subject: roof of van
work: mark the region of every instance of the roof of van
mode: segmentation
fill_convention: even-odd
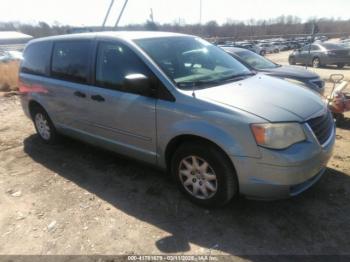
[[[151,31],[106,31],[102,32],[86,33],[70,34],[62,35],[39,38],[32,41],[30,42],[44,41],[49,40],[82,39],[88,39],[93,38],[98,36],[107,37],[113,37],[132,40],[136,39],[153,38],[162,37],[185,36],[190,36],[184,34],[167,32]]]

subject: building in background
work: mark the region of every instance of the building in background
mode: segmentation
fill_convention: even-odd
[[[33,38],[32,36],[18,32],[14,31],[0,31],[0,50],[5,51],[13,51],[15,50],[20,51],[24,48],[25,44]]]

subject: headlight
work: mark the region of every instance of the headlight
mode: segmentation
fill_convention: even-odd
[[[302,127],[299,123],[266,123],[262,124],[252,124],[251,127],[252,132],[258,145],[269,148],[276,149],[284,149],[294,144],[305,140],[306,138],[305,134]]]

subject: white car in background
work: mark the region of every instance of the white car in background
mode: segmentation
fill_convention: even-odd
[[[268,53],[277,53],[279,52],[279,48],[275,46],[270,43],[262,43],[258,44],[258,46],[259,47],[265,50],[267,54]]]
[[[0,51],[0,62],[7,63],[5,62],[15,61],[19,61],[23,59],[23,55],[22,52],[18,51]]]

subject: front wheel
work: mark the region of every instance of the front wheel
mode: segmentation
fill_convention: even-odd
[[[296,65],[296,62],[294,57],[289,57],[289,64],[292,65]]]
[[[319,68],[321,65],[320,59],[316,57],[316,59],[315,57],[312,61],[312,66],[315,68]]]
[[[222,151],[213,145],[208,143],[184,143],[177,149],[172,158],[171,165],[171,173],[181,191],[193,202],[202,206],[211,207],[223,206],[231,200],[233,196],[238,194],[238,183],[235,171],[227,157]]]
[[[344,68],[345,64],[343,63],[339,63],[338,65],[337,63],[337,68],[341,69]]]

